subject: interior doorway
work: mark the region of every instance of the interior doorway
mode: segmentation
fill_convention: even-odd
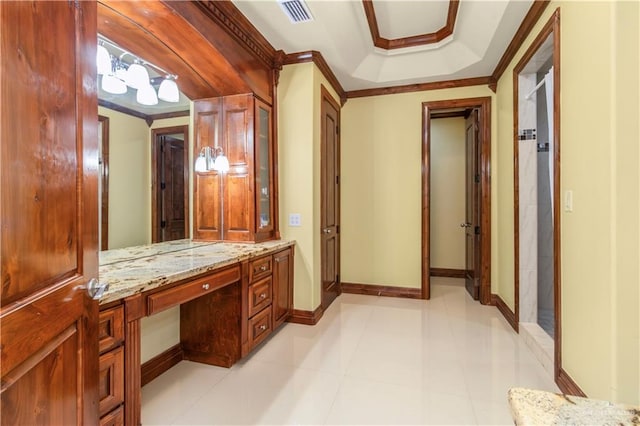
[[[461,224],[467,232],[466,259],[464,273],[470,294],[484,304],[491,304],[490,271],[491,256],[490,171],[490,152],[491,136],[490,132],[491,114],[491,97],[427,102],[423,103],[423,148],[422,213],[422,285],[421,294],[423,299],[430,299],[431,253],[430,241],[431,237],[431,147],[432,141],[431,120],[444,114],[463,113],[467,119],[466,129],[467,135],[466,150],[467,164],[465,169],[473,169],[467,176],[467,204],[470,208],[465,215],[465,221]]]
[[[324,311],[341,292],[340,279],[340,181],[339,177],[340,169],[340,144],[339,137],[340,115],[340,107],[323,85],[321,91],[321,232],[321,272],[322,284],[321,305]]]
[[[176,126],[152,130],[152,243],[188,238],[189,234],[189,163],[188,159],[189,143],[189,126]]]
[[[539,360],[555,378],[559,381],[561,356],[560,293],[560,103],[559,12],[555,12],[514,69],[514,127],[516,134],[514,140],[514,272],[515,317],[520,332]]]

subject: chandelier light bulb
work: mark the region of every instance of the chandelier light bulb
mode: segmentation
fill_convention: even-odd
[[[136,62],[130,65],[127,71],[125,81],[128,86],[135,89],[139,89],[144,86],[149,85],[149,74],[146,68],[141,64]]]
[[[158,98],[154,88],[148,83],[144,86],[138,88],[136,96],[136,101],[142,105],[152,106],[158,104]]]
[[[98,45],[97,50],[97,75],[106,75],[112,72],[112,67],[111,58],[109,53],[106,48],[102,45]]]
[[[179,102],[179,92],[178,87],[174,79],[169,78],[165,78],[160,85],[158,92],[158,98],[164,101],[169,102]]]

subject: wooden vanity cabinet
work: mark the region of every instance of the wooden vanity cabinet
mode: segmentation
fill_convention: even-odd
[[[121,304],[113,307],[102,309],[99,316],[99,403],[100,425],[124,425],[124,412],[123,408],[124,396],[124,310]]]
[[[278,238],[276,218],[276,207],[274,173],[274,148],[272,114],[272,107],[250,94],[244,94],[199,100],[194,102],[194,159],[198,156],[203,147],[220,148],[229,160],[230,168],[225,174],[214,171],[195,173],[194,186],[194,240],[221,240],[258,242]]]
[[[247,341],[243,346],[242,356],[245,356],[265,339],[284,322],[288,319],[292,312],[293,302],[293,249],[289,247],[274,254],[260,257],[250,261],[248,269],[249,277],[247,281],[246,302],[247,308],[245,322]]]
[[[273,285],[273,300],[272,304],[274,329],[291,317],[293,310],[293,248],[288,248],[273,255],[273,262],[274,266],[272,279]]]

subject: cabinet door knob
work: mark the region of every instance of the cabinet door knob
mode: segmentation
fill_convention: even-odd
[[[266,330],[267,326],[264,324],[263,324],[259,327],[261,331],[262,329],[263,331]]]
[[[266,265],[262,265],[260,268],[261,271],[265,271],[267,270],[267,266]]]
[[[206,283],[202,285],[202,287],[204,290],[208,290],[210,288],[210,284]]]
[[[267,296],[266,293],[262,293],[259,295],[260,299],[266,299]]]

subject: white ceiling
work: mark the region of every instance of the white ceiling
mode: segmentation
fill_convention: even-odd
[[[314,21],[295,24],[291,23],[276,0],[232,0],[235,5],[267,39],[275,48],[291,53],[313,50],[320,51],[346,91],[466,78],[490,76],[532,4],[532,0],[461,0],[453,34],[438,43],[393,50],[384,50],[374,46],[361,0],[306,0],[307,5],[314,17]],[[434,32],[445,26],[449,1],[445,0],[373,0],[381,38],[393,39]]]

